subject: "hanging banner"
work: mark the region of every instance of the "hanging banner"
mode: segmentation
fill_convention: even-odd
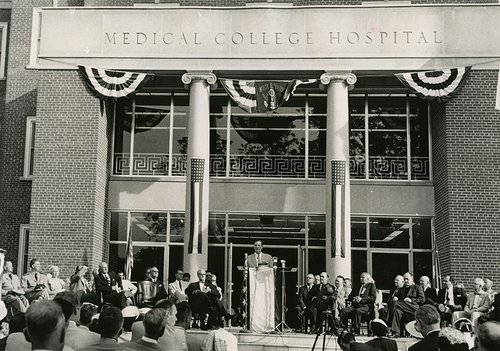
[[[97,97],[103,100],[112,99],[116,99],[128,96],[135,93],[144,86],[147,82],[153,78],[154,75],[142,73],[107,70],[85,66],[77,65],[85,81],[90,89],[93,90]]]
[[[261,113],[275,110],[288,100],[295,91],[298,86],[302,84],[309,84],[318,82],[317,79],[282,81],[262,81],[244,80],[218,79],[228,94],[238,105],[242,109],[250,113],[260,112]]]
[[[433,100],[439,102],[444,102],[449,100],[457,93],[466,77],[470,73],[471,66],[463,67],[432,71],[403,73],[395,75],[402,83],[418,96],[425,99]]]

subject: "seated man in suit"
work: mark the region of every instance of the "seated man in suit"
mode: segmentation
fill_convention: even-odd
[[[347,292],[344,286],[344,277],[340,275],[338,275],[335,280],[334,284],[336,292],[336,298],[334,302],[334,307],[333,305],[335,316],[334,316],[337,320],[340,316],[340,311],[344,308],[346,307],[346,303],[348,295],[345,293]]]
[[[4,273],[1,282],[2,286],[1,291],[1,298],[8,307],[10,306],[14,309],[15,313],[20,312],[26,312],[29,306],[29,302],[24,295],[25,293],[21,286],[21,283],[19,277],[13,273],[13,266],[11,261],[5,261],[4,269]]]
[[[341,323],[344,328],[347,328],[349,318],[353,319],[354,333],[359,335],[362,316],[366,314],[371,314],[374,308],[374,303],[377,296],[377,290],[373,282],[369,273],[363,272],[360,277],[361,287],[358,295],[353,297],[352,305],[344,308],[341,312]]]
[[[147,281],[151,281],[155,283],[157,286],[156,292],[157,290],[157,292],[155,300],[156,301],[167,298],[168,295],[165,286],[163,282],[159,277],[159,271],[157,267],[152,267],[150,270],[150,276],[147,280]]]
[[[109,271],[107,263],[103,262],[99,266],[99,274],[96,275],[94,280],[97,294],[102,294],[103,302],[109,303],[112,305],[122,309],[127,305],[125,294],[121,291],[123,290],[122,283],[120,278],[115,272]]]
[[[425,276],[422,276],[419,281],[420,285],[422,288],[424,292],[425,298],[425,304],[435,305],[437,300],[437,294],[436,289],[435,289],[431,286],[429,277]]]
[[[443,288],[439,290],[438,294],[437,303],[435,306],[441,314],[441,319],[447,324],[451,324],[452,316],[453,312],[458,311],[463,311],[466,303],[467,297],[464,289],[460,287],[454,286],[454,279],[448,275],[443,278],[442,282]]]
[[[475,329],[477,326],[477,318],[489,311],[491,304],[490,295],[483,290],[484,282],[482,278],[475,278],[474,283],[474,292],[469,293],[467,296],[467,301],[463,311],[457,311],[453,313],[452,320],[453,323],[460,318],[465,317],[471,320],[471,321]]]
[[[306,277],[306,285],[300,287],[297,296],[297,305],[296,307],[298,319],[301,324],[301,331],[306,333],[307,329],[307,325],[305,324],[308,320],[308,324],[314,327],[315,325],[315,319],[311,311],[312,303],[313,298],[317,295],[318,287],[317,285],[314,285],[314,275],[309,273]]]
[[[206,280],[206,274],[205,270],[201,269],[197,273],[199,280],[200,281],[189,284],[185,291],[187,295],[193,314],[198,314],[199,316],[202,329],[213,329],[217,323],[220,323],[220,308],[219,301],[220,293],[214,285]],[[206,326],[204,322],[207,314],[208,314],[208,320]]]
[[[388,312],[392,305],[396,301],[404,299],[403,292],[404,294],[404,280],[402,275],[397,275],[394,279],[394,288],[391,290],[390,295],[383,307],[379,309],[379,318],[383,320],[387,323],[388,317]]]
[[[25,292],[25,296],[30,303],[36,300],[49,299],[49,294],[47,280],[47,276],[41,273],[41,264],[39,260],[35,258],[30,261],[31,271],[22,277],[22,287]]]
[[[183,281],[183,271],[180,269],[178,269],[175,274],[175,281],[169,284],[168,287],[168,292],[169,298],[173,300],[176,303],[187,300],[187,295],[185,294],[185,290],[189,284],[187,282]]]
[[[414,283],[413,275],[408,272],[403,275],[404,283],[403,292],[404,300],[398,300],[394,302],[389,310],[389,324],[391,327],[392,336],[399,337],[404,321],[410,321],[414,319],[415,311],[425,302],[425,296],[422,287]]]

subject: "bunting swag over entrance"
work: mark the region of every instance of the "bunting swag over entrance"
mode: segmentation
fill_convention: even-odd
[[[438,102],[444,102],[449,100],[457,93],[466,77],[470,73],[471,66],[463,67],[432,71],[403,73],[395,75],[402,83],[418,96],[425,99],[434,100]]]
[[[151,79],[152,79],[153,75],[142,73],[117,71],[113,70],[107,70],[79,65],[78,67],[89,88],[94,91],[97,96],[98,97],[103,100],[112,99],[116,99],[128,96],[135,93]]]
[[[284,81],[262,81],[244,80],[218,79],[228,94],[238,105],[242,109],[250,113],[255,112],[265,112],[277,109],[292,96],[297,87],[302,84],[311,84],[319,81],[316,79]]]

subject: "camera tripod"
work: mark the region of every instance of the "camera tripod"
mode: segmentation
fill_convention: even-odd
[[[315,338],[311,351],[314,351],[319,337],[321,335],[323,335],[322,349],[320,350],[325,351],[326,337],[329,334],[331,338],[332,332],[330,329],[330,321],[333,317],[332,318],[333,311],[329,309],[326,310],[322,312],[323,316],[322,329],[324,331],[318,331]]]

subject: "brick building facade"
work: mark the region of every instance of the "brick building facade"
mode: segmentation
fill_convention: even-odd
[[[152,252],[163,257],[153,263],[160,263],[164,279],[172,278],[171,272],[182,265],[182,244],[173,239],[175,230],[184,225],[185,174],[137,177],[133,168],[130,174],[118,174],[113,166],[116,162],[117,134],[116,109],[111,103],[103,107],[83,82],[75,66],[54,63],[53,68],[32,65],[33,51],[32,27],[34,8],[62,7],[71,6],[77,8],[150,6],[143,9],[190,7],[197,6],[221,8],[229,6],[261,5],[259,1],[81,0],[13,0],[10,8],[0,9],[0,22],[7,23],[7,54],[5,80],[0,81],[0,245],[20,269],[26,269],[26,258],[40,257],[43,265],[59,264],[64,278],[71,275],[75,266],[83,263],[93,267],[105,259],[116,270],[122,263],[127,231],[134,232],[133,222],[161,224],[158,214],[170,225],[169,229],[157,229],[169,235],[168,243],[144,244],[144,255]],[[397,232],[396,223],[409,223],[408,246],[387,246],[356,237],[359,229],[353,230],[353,267],[350,275],[356,277],[361,271],[370,270],[376,280],[381,257],[421,274],[434,274],[428,268],[439,260],[441,274],[452,274],[470,290],[473,277],[480,276],[500,281],[498,269],[500,218],[500,178],[498,169],[500,162],[500,112],[494,108],[499,70],[487,65],[475,65],[457,96],[446,104],[430,103],[429,135],[431,170],[429,177],[420,182],[388,178],[352,180],[351,219],[368,233],[383,228],[386,221]],[[225,283],[231,279],[228,264],[237,265],[243,252],[250,251],[252,235],[244,240],[238,237],[238,225],[245,221],[260,220],[260,230],[277,224],[266,224],[266,218],[273,217],[276,222],[303,221],[296,228],[290,225],[280,235],[286,238],[287,233],[314,231],[318,217],[324,236],[312,245],[314,235],[287,244],[286,253],[281,253],[279,240],[269,247],[303,269],[319,271],[324,269],[324,259],[314,260],[316,252],[325,257],[325,234],[324,205],[317,205],[319,195],[324,197],[324,179],[285,179],[217,177],[211,174],[207,264]],[[352,105],[356,94],[407,94],[387,73],[405,71],[397,68],[357,69],[355,63],[353,69],[359,77],[349,101]],[[171,106],[188,107],[187,93],[180,79],[184,71],[173,68],[151,70],[158,76],[145,92],[171,94]],[[268,72],[264,56],[261,74],[255,65],[216,71],[250,79],[294,79],[298,71]],[[357,8],[368,3],[359,1],[300,1],[267,2],[269,11],[290,7],[336,6]],[[25,175],[27,119],[36,117],[36,127],[32,175]],[[492,1],[407,1],[407,5],[450,4],[489,4],[495,10],[498,2]],[[298,90],[304,97],[306,106],[312,105],[314,95],[326,100],[325,90]],[[419,228],[428,228],[429,242],[435,234],[435,244],[417,244]],[[469,55],[467,60],[436,61],[432,67],[456,61],[457,65],[487,62]],[[217,102],[224,92],[219,85],[210,103],[224,111],[226,102]],[[299,71],[299,77],[317,78],[325,72],[307,68]],[[234,260],[230,262],[228,244],[235,241]],[[297,244],[308,252],[295,255]],[[225,268],[217,267],[222,256]],[[500,59],[494,52],[489,61]],[[175,83],[163,83],[174,76]],[[228,126],[227,135],[233,132]]]

